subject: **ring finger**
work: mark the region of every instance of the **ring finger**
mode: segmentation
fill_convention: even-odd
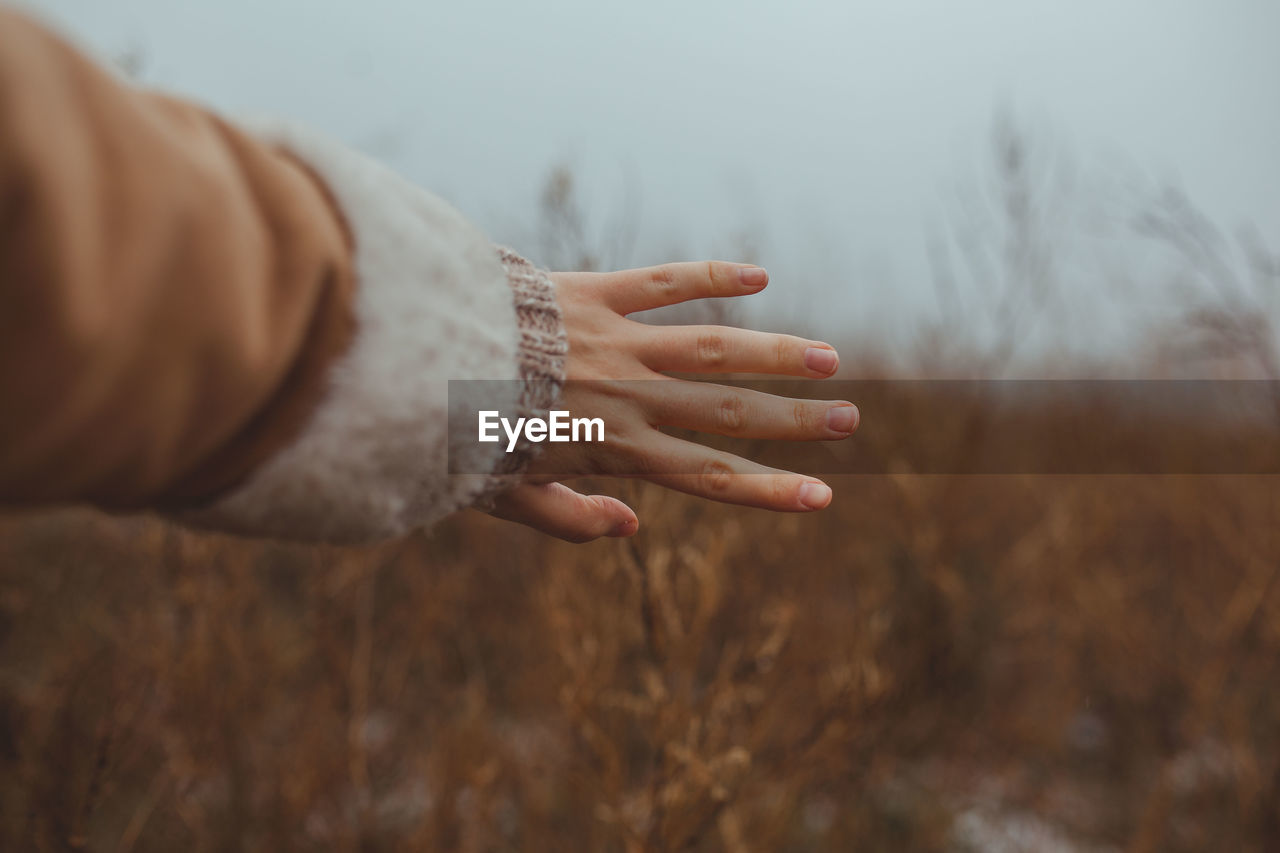
[[[832,492],[828,486],[815,478],[763,466],[740,457],[654,431],[646,454],[652,461],[650,471],[644,475],[646,479],[663,486],[716,501],[779,511],[806,512],[824,508],[830,503]]]

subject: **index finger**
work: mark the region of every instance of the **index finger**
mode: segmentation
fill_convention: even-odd
[[[743,296],[761,291],[768,282],[768,273],[759,266],[716,261],[674,263],[607,274],[602,296],[609,307],[623,315],[703,298]]]

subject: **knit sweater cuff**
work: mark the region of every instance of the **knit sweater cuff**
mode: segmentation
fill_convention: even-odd
[[[499,257],[506,271],[508,283],[511,288],[520,336],[518,356],[520,378],[525,385],[521,403],[523,415],[543,415],[556,402],[563,387],[568,343],[561,309],[556,300],[554,285],[548,274],[511,250],[499,247]]]
[[[565,361],[568,351],[568,342],[561,309],[556,300],[554,285],[547,272],[538,268],[521,256],[504,247],[496,247],[512,292],[519,336],[517,359],[520,385],[518,401],[520,418],[545,417],[560,398],[565,379]],[[505,455],[476,505],[482,509],[492,508],[492,496],[519,481],[517,475],[528,467],[540,446],[522,436],[512,453]]]

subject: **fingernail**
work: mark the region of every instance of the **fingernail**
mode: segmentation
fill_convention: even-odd
[[[806,368],[817,373],[826,374],[831,374],[837,369],[839,362],[838,354],[833,350],[816,347],[810,347],[805,350],[804,357],[804,363]]]
[[[816,510],[826,507],[832,499],[832,490],[826,485],[819,482],[809,482],[802,485],[799,494],[801,504],[810,509]]]
[[[744,267],[739,269],[739,277],[743,285],[754,288],[763,288],[768,281],[768,274],[765,269],[753,266],[751,267]]]
[[[826,418],[827,427],[834,432],[848,434],[852,433],[857,426],[859,413],[857,407],[851,404],[844,404],[828,410]]]

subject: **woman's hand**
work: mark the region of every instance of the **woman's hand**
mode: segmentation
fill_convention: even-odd
[[[603,536],[629,536],[639,528],[633,510],[614,498],[582,495],[556,481],[585,475],[638,476],[664,486],[713,500],[780,511],[810,511],[825,508],[833,497],[829,487],[817,479],[771,468],[662,433],[657,427],[666,426],[738,437],[786,440],[837,440],[849,437],[858,426],[858,409],[850,402],[789,399],[748,390],[671,378],[663,373],[755,373],[810,378],[829,378],[838,368],[838,355],[829,345],[795,337],[719,326],[652,326],[627,319],[628,314],[701,298],[743,296],[761,291],[769,281],[766,271],[756,266],[714,262],[672,264],[614,273],[565,273],[553,274],[569,340],[563,407],[576,416],[601,417],[606,425],[604,442],[546,445],[527,475],[529,481],[502,494],[492,514],[579,543]]]

